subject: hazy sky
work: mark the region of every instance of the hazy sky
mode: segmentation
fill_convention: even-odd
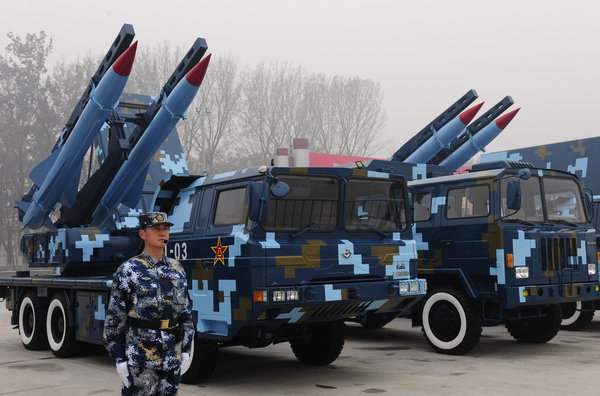
[[[8,31],[21,35],[43,30],[54,39],[54,57],[75,58],[89,51],[104,54],[124,22],[134,25],[139,45],[151,45],[165,40],[188,47],[198,37],[205,37],[214,57],[229,52],[237,54],[242,62],[252,65],[262,60],[287,62],[305,67],[308,71],[366,78],[380,82],[385,92],[385,107],[388,117],[384,134],[389,148],[382,155],[390,154],[472,87],[486,103],[484,110],[510,94],[521,111],[500,137],[487,147],[487,152],[600,135],[596,117],[600,101],[597,94],[600,88],[600,22],[600,5],[597,1],[513,0],[496,1],[454,0],[238,0],[140,1],[0,0],[0,48],[5,49]]]

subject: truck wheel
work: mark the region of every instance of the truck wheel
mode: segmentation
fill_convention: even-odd
[[[71,356],[75,353],[77,345],[75,337],[75,329],[73,324],[70,319],[69,313],[69,305],[65,297],[61,294],[56,294],[49,304],[46,321],[46,330],[48,343],[54,355],[61,358]]]
[[[549,341],[554,338],[560,329],[561,319],[561,315],[560,304],[553,304],[542,308],[544,316],[540,318],[528,318],[515,321],[506,322],[506,327],[511,336],[520,342],[529,343],[544,343]]]
[[[595,308],[595,301],[577,301],[577,302],[561,304],[562,319],[561,324],[561,329],[573,331],[581,330],[591,323],[594,316]]]
[[[181,382],[185,384],[194,384],[206,381],[213,374],[217,360],[217,350],[218,350],[216,342],[201,339],[196,335],[195,335],[190,354],[190,361],[186,366],[181,368]]]
[[[330,364],[338,358],[343,348],[345,336],[344,335],[344,322],[336,322],[320,323],[311,325],[308,330],[309,334],[308,338],[298,339],[290,341],[291,348],[297,359],[304,364],[318,366]]]
[[[479,341],[482,330],[481,318],[478,314],[471,300],[458,289],[451,287],[441,287],[432,291],[424,303],[422,311],[422,331],[428,342],[435,351],[439,353],[454,355],[464,354],[471,350]]]
[[[47,342],[45,325],[47,309],[43,301],[31,292],[27,292],[20,303],[19,312],[19,331],[21,340],[25,348],[29,350],[39,350],[48,346]]]

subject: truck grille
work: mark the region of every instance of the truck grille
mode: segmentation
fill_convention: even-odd
[[[570,263],[570,259],[571,257],[573,267],[578,264],[577,255],[577,238],[542,238],[540,243],[542,271],[553,271],[560,270],[571,264]]]
[[[350,302],[341,304],[339,303],[334,303],[325,305],[321,308],[314,312],[311,316],[311,318],[317,318],[333,316],[348,316],[348,317],[357,315],[363,312],[368,308],[372,301],[367,301],[365,302]]]

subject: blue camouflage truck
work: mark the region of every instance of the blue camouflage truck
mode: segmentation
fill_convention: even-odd
[[[409,185],[414,195],[415,238],[418,242],[419,260],[419,275],[426,279],[429,286],[428,295],[413,313],[413,322],[422,324],[423,333],[434,350],[448,354],[465,354],[478,343],[483,326],[490,326],[504,323],[509,333],[520,342],[542,343],[551,340],[559,331],[561,319],[560,304],[598,299],[599,291],[595,230],[590,224],[588,211],[578,178],[566,172],[535,168],[529,164],[510,162],[488,162],[474,165],[469,173],[449,175],[411,181]]]
[[[531,163],[537,167],[558,169],[575,174],[579,177],[585,192],[589,192],[593,203],[591,213],[592,224],[596,230],[598,243],[600,232],[600,182],[600,178],[593,170],[598,168],[596,158],[600,158],[600,137],[591,137],[593,138],[580,139],[509,150],[482,154],[481,161],[497,161],[502,160],[525,161]],[[600,308],[600,300],[594,301],[579,301],[562,304],[562,328],[568,330],[581,330],[593,320],[595,310]]]
[[[572,160],[568,169],[554,163],[536,167],[530,164],[515,162],[523,157],[493,158],[499,161],[476,164],[467,174],[453,174],[457,169],[498,135],[516,115],[517,111],[499,116],[514,103],[510,95],[504,98],[463,129],[465,116],[481,105],[465,110],[477,97],[477,92],[470,90],[398,149],[388,161],[373,160],[358,164],[364,169],[405,175],[413,195],[414,232],[419,258],[418,272],[428,283],[427,297],[414,306],[411,314],[414,325],[420,325],[429,344],[438,352],[448,354],[464,354],[479,342],[483,326],[504,324],[515,339],[522,342],[542,343],[551,340],[560,329],[561,307],[591,303],[600,295],[595,229],[590,223],[589,200],[582,193],[580,179],[566,171],[575,172],[585,159]],[[450,133],[451,140],[443,140]],[[579,144],[572,151],[580,151]],[[541,169],[550,167],[564,170]]]
[[[190,364],[183,368],[183,381],[190,383],[209,378],[215,366],[218,348],[235,345],[258,347],[288,341],[295,356],[305,364],[324,365],[336,360],[344,345],[344,320],[363,322],[391,318],[408,311],[426,292],[426,281],[417,278],[416,244],[412,236],[410,196],[404,178],[383,172],[338,168],[289,168],[261,167],[212,175],[190,176],[175,127],[156,153],[148,153],[150,160],[134,205],[122,204],[112,210],[109,220],[99,226],[90,226],[101,197],[155,118],[174,88],[206,51],[205,40],[199,38],[156,97],[124,94],[99,131],[85,131],[96,134],[89,153],[98,163],[69,206],[62,203],[43,223],[48,228],[23,235],[20,248],[30,268],[0,280],[0,297],[11,312],[11,324],[17,326],[24,347],[33,350],[49,347],[58,358],[73,355],[80,343],[102,344],[102,332],[114,271],[121,262],[140,252],[142,244],[137,234],[138,214],[153,210],[166,211],[174,225],[165,253],[181,262],[186,271],[196,333]],[[115,59],[129,47],[133,38],[132,26],[125,25],[102,63],[61,134],[54,150],[59,150],[67,145],[82,110],[89,104],[94,85]],[[18,205],[21,220],[40,187],[36,182]],[[125,189],[130,203],[138,183],[118,186]]]

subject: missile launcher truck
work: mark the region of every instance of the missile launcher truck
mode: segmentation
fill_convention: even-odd
[[[595,158],[600,154],[600,138],[594,136],[593,138],[581,139],[523,148],[519,148],[498,152],[482,154],[480,161],[524,161],[530,163],[539,168],[546,169],[559,169],[578,175],[585,192],[590,196],[592,203],[590,214],[592,225],[596,231],[596,242],[600,242],[600,192],[600,179],[593,169],[597,169]],[[581,300],[562,304],[562,329],[569,330],[580,330],[587,326],[592,320],[596,309],[600,309],[600,300],[591,301],[587,300]],[[565,214],[569,212],[569,203],[565,202],[554,209],[556,213]]]
[[[411,314],[414,325],[421,325],[424,336],[435,351],[447,354],[465,354],[479,342],[483,326],[505,324],[510,334],[519,342],[542,343],[550,340],[559,332],[561,316],[560,304],[597,300],[599,293],[595,230],[590,223],[590,212],[577,177],[564,171],[543,169],[521,162],[501,161],[474,165],[469,173],[451,174],[456,168],[470,159],[472,151],[448,161],[463,145],[473,145],[482,148],[507,125],[506,117],[514,117],[515,111],[492,121],[513,103],[508,96],[471,124],[449,144],[425,156],[432,159],[418,165],[402,162],[408,155],[419,159],[419,149],[476,98],[475,91],[470,91],[410,140],[387,161],[374,160],[363,163],[357,168],[404,175],[411,180],[408,185],[413,195],[414,231],[419,257],[418,274],[428,282],[428,296],[415,305]],[[449,163],[454,164],[450,170],[441,165]]]
[[[182,368],[182,381],[190,383],[208,379],[214,369],[219,347],[241,345],[253,348],[288,341],[294,354],[303,363],[322,366],[335,360],[344,348],[344,319],[366,322],[371,317],[392,318],[408,310],[426,294],[426,282],[416,277],[416,243],[412,237],[410,199],[404,177],[383,172],[337,168],[292,168],[262,167],[212,175],[190,176],[172,120],[183,114],[182,101],[189,105],[199,81],[193,76],[207,47],[204,39],[198,39],[156,97],[123,94],[114,109],[106,112],[100,131],[77,127],[79,116],[97,101],[92,98],[106,70],[125,52],[133,38],[133,27],[125,25],[99,68],[52,151],[77,150],[68,145],[76,133],[94,134],[90,155],[97,157],[98,168],[77,192],[44,193],[45,178],[52,177],[63,180],[64,190],[79,184],[64,182],[80,169],[80,163],[54,171],[61,153],[37,168],[32,189],[18,204],[20,217],[30,219],[29,227],[45,224],[46,229],[24,234],[20,248],[31,269],[0,279],[0,298],[5,300],[25,348],[34,350],[48,346],[58,358],[74,354],[80,343],[102,344],[103,325],[112,283],[112,274],[121,262],[139,253],[142,245],[137,233],[138,214],[153,210],[167,212],[173,225],[165,253],[181,262],[186,271],[196,333],[189,365]],[[124,167],[143,169],[143,175],[115,184]],[[160,147],[138,155],[143,139],[154,140],[161,134]],[[46,217],[55,204],[49,196],[60,200],[59,210]],[[47,274],[31,274],[42,268]],[[113,191],[108,200],[105,191]]]

